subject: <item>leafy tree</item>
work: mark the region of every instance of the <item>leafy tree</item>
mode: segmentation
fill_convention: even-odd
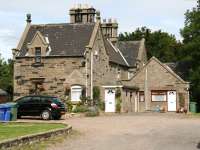
[[[197,6],[191,10],[188,10],[185,14],[185,27],[181,30],[181,34],[183,38],[184,48],[183,46],[182,60],[184,60],[190,63],[189,75],[188,78],[191,83],[192,99],[200,104],[200,60],[199,62],[200,56],[200,0],[197,1]]]
[[[0,54],[0,88],[3,89],[8,92],[8,93],[12,98],[13,88],[13,61],[10,59],[7,61],[4,60],[1,56]]]
[[[140,28],[137,28],[134,32],[130,33],[125,32],[123,35],[122,32],[119,36],[120,40],[124,41],[135,40],[140,40],[143,38],[147,39],[146,40],[146,45],[148,58],[154,56],[161,60],[163,62],[173,62],[177,60],[178,59],[177,54],[180,53],[180,49],[182,45],[181,43],[176,41],[176,39],[174,35],[170,35],[167,33],[160,30],[152,32],[151,29],[144,27]]]

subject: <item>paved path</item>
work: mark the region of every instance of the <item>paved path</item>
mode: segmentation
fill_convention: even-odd
[[[193,150],[198,149],[198,143],[200,143],[200,119],[190,119],[183,117],[174,116],[166,115],[156,115],[142,114],[144,115],[139,115],[107,116],[91,118],[72,118],[65,121],[72,125],[74,130],[78,130],[81,134],[72,138],[64,140],[64,142],[60,144],[52,145],[48,150]]]

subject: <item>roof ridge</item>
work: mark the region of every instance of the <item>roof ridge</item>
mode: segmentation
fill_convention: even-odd
[[[118,52],[128,67],[129,66],[130,66],[128,62],[125,58],[120,50],[112,44],[112,42],[108,39],[106,39],[110,42],[109,43],[113,48],[116,52]]]
[[[77,25],[81,26],[86,25],[95,25],[95,23],[48,23],[46,24],[31,24],[31,26],[43,26],[41,27],[46,26],[53,26],[66,25]]]

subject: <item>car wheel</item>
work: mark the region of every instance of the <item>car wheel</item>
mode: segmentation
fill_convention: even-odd
[[[48,110],[44,110],[41,114],[42,119],[45,120],[50,120],[51,118],[51,112]]]
[[[21,116],[19,115],[17,115],[17,119],[21,119]]]

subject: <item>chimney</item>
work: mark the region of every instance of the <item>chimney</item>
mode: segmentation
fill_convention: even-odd
[[[27,23],[31,23],[32,19],[31,21],[31,14],[27,14],[26,17],[27,18],[26,21]]]
[[[100,12],[101,11],[96,11],[96,21],[101,21]]]
[[[101,25],[102,31],[104,36],[110,40],[113,44],[117,44],[116,43],[118,40],[118,24],[116,19],[113,19],[109,18],[108,21],[105,19],[103,19],[103,23]]]
[[[79,4],[71,8],[69,12],[70,16],[70,23],[91,23],[95,22],[95,19],[96,9],[95,9],[91,6],[87,5],[89,4],[85,4],[83,5]]]

